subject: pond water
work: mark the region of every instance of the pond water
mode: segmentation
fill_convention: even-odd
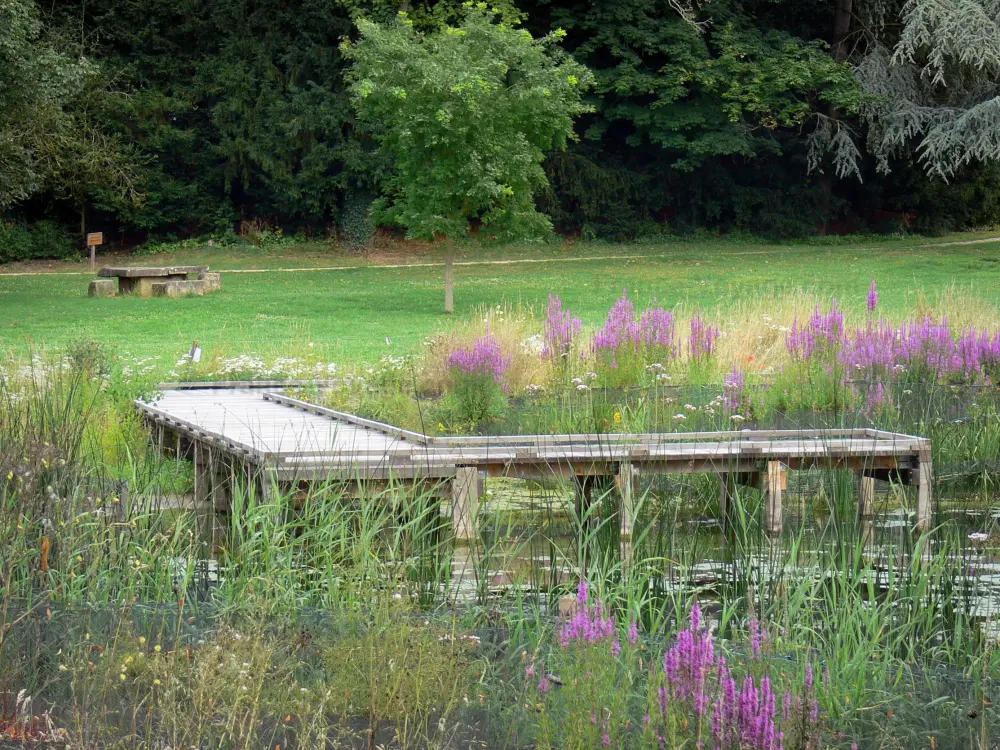
[[[717,479],[697,476],[653,478],[641,487],[642,504],[632,541],[620,539],[612,515],[616,499],[612,490],[596,496],[594,513],[582,525],[575,517],[573,487],[567,483],[488,479],[480,517],[481,537],[474,543],[456,543],[450,539],[448,502],[441,502],[441,524],[432,544],[423,550],[427,565],[414,565],[410,581],[418,585],[428,603],[474,604],[502,609],[510,599],[536,599],[543,610],[558,605],[558,596],[573,589],[579,573],[600,556],[603,564],[620,564],[624,558],[652,573],[649,584],[662,592],[700,590],[705,597],[724,599],[728,593],[837,573],[856,550],[879,571],[878,588],[890,585],[890,572],[906,568],[915,553],[928,557],[946,548],[962,578],[951,583],[963,596],[962,608],[984,623],[989,633],[1000,636],[1000,501],[990,492],[974,487],[942,494],[937,503],[936,522],[948,530],[932,534],[925,550],[914,549],[912,489],[877,482],[875,512],[870,519],[858,519],[851,472],[817,471],[790,472],[784,503],[784,532],[775,539],[760,531],[760,492],[748,489],[743,499],[747,515],[736,531],[723,525],[711,498],[718,497]],[[176,498],[167,513],[191,513],[197,516],[204,556],[199,562],[193,595],[204,600],[226,575],[224,551],[231,545],[229,517],[208,508],[192,509],[193,498]],[[581,535],[590,538],[590,544],[581,544]]]

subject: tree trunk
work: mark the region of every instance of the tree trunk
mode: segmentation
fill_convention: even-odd
[[[853,0],[835,0],[833,33],[831,45],[831,52],[836,62],[845,62],[849,56],[848,37],[850,32],[852,16]],[[832,206],[834,181],[832,176],[824,174],[818,179],[818,185],[823,196],[823,201],[826,214],[823,225],[817,230],[820,235],[827,235],[829,228],[829,214]],[[828,111],[828,116],[833,120],[838,120],[842,114],[839,109],[831,105]]]
[[[834,59],[838,62],[843,62],[848,59],[850,50],[847,43],[851,25],[853,0],[836,0],[835,4],[834,25],[831,49]]]
[[[450,314],[454,312],[454,278],[453,255],[453,244],[449,238],[446,242],[445,286],[445,313]]]

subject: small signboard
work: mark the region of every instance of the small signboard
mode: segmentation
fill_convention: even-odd
[[[86,236],[86,242],[88,247],[90,260],[90,269],[93,270],[96,268],[96,246],[103,244],[103,233],[99,232],[89,233]]]

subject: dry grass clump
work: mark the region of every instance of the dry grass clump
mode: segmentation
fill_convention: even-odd
[[[419,376],[419,386],[422,392],[441,393],[452,384],[448,361],[453,352],[461,348],[471,348],[478,338],[488,335],[498,340],[504,359],[509,358],[510,363],[505,374],[505,383],[511,393],[522,391],[530,384],[550,382],[552,374],[552,364],[542,357],[544,342],[540,332],[542,327],[530,307],[520,306],[498,305],[478,309],[470,320],[436,334],[425,341],[425,354]]]
[[[822,307],[825,303],[817,294],[799,290],[775,297],[762,295],[757,297],[740,299],[707,313],[705,317],[719,326],[720,336],[717,345],[716,356],[719,367],[727,370],[736,365],[747,371],[766,371],[777,370],[790,359],[785,344],[787,334],[797,318],[800,322],[808,320],[818,304]],[[681,356],[688,356],[685,350]]]

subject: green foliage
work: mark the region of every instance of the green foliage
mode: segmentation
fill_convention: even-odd
[[[58,259],[70,257],[74,254],[72,243],[60,226],[52,221],[41,221],[29,224],[21,222],[7,223],[0,221],[0,263],[30,260],[38,258],[51,258]]]
[[[410,236],[430,239],[438,236],[463,237],[468,233],[470,219],[480,219],[489,233],[502,238],[542,238],[551,228],[549,220],[535,209],[534,194],[547,183],[541,164],[546,150],[564,148],[573,135],[573,119],[586,110],[581,97],[592,79],[584,67],[562,54],[555,45],[563,35],[556,31],[540,39],[501,20],[483,4],[469,7],[462,24],[422,35],[404,13],[396,23],[382,24],[359,20],[360,41],[342,46],[345,55],[352,60],[349,85],[360,117],[370,125],[383,151],[392,158],[395,167],[383,216],[406,227]]]
[[[45,189],[78,200],[101,189],[109,200],[138,202],[141,197],[134,188],[133,153],[94,121],[91,110],[102,106],[109,95],[99,66],[84,57],[74,59],[43,37],[42,24],[33,0],[3,0],[0,4],[0,117],[0,210],[21,201]]]
[[[492,376],[461,373],[455,372],[454,383],[444,398],[441,422],[452,429],[463,430],[467,429],[476,430],[503,418],[507,412],[509,406],[507,398],[501,386]]]
[[[362,190],[355,190],[345,200],[341,215],[341,221],[340,225],[341,235],[345,238],[352,249],[362,249],[369,246],[374,236],[375,230],[375,224],[371,213],[375,197],[372,193]]]

